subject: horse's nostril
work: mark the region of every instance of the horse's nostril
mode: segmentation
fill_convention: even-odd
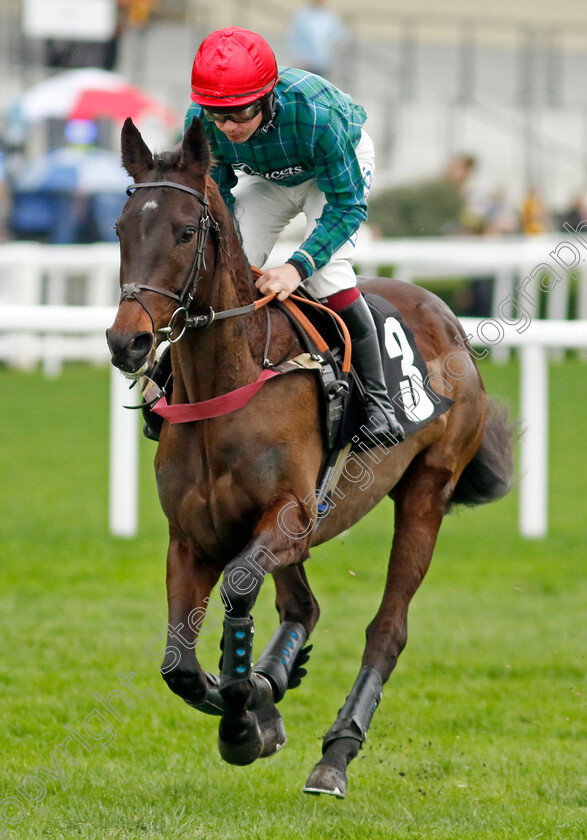
[[[129,349],[133,356],[145,356],[150,352],[153,342],[153,335],[148,332],[143,332],[135,336],[129,344]]]
[[[119,355],[125,352],[128,345],[128,340],[125,335],[109,328],[106,332],[107,343],[111,353],[114,356]]]
[[[139,369],[152,349],[154,338],[152,332],[126,333],[110,329],[107,333],[107,340],[114,365],[125,371],[134,371]]]

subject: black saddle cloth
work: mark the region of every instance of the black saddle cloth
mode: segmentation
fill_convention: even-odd
[[[388,301],[376,295],[364,294],[365,299],[373,315],[377,330],[381,351],[386,384],[399,421],[403,427],[407,437],[435,418],[448,410],[453,404],[452,400],[436,393],[429,380],[429,373],[412,331],[404,321],[398,309]],[[337,442],[336,447],[340,448],[357,436],[364,437],[361,433],[363,427],[369,431],[368,420],[361,397],[365,390],[353,369],[349,382],[349,395],[345,402],[342,420],[336,436]],[[300,304],[301,308],[328,342],[335,362],[339,367],[342,357],[342,336],[334,318],[322,310]],[[340,366],[334,375],[340,378]],[[305,298],[312,299],[309,294],[304,293]]]

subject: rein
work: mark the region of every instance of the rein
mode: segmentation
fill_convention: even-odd
[[[279,375],[295,371],[320,369],[322,360],[318,357],[313,357],[306,353],[280,365],[272,365],[269,371],[266,367],[255,381],[223,395],[195,403],[168,404],[165,397],[165,391],[158,388],[155,397],[151,398],[147,396],[148,387],[143,393],[153,412],[161,416],[171,424],[185,423],[222,416],[233,412],[245,406],[267,381]],[[320,303],[292,294],[290,298],[329,311],[340,325],[344,340],[344,355],[341,367],[344,375],[349,376],[351,360],[351,344],[348,329],[340,316]],[[310,335],[321,352],[327,351],[329,347],[315,327],[294,302],[288,298],[283,304]],[[257,310],[275,298],[276,292],[246,306],[224,311],[216,314],[216,319],[230,317]],[[267,355],[269,340],[269,333],[265,354]]]

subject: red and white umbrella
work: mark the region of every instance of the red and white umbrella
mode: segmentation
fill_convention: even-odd
[[[119,122],[129,117],[138,122],[147,117],[156,118],[168,126],[173,126],[177,121],[177,117],[171,109],[128,81],[122,76],[97,68],[89,68],[63,72],[32,87],[9,106],[9,113],[16,114],[27,122],[36,122],[45,118],[80,119],[94,120],[106,117]]]

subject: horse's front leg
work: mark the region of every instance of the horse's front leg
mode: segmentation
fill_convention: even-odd
[[[259,719],[263,725],[264,708],[283,698],[298,655],[317,618],[317,604],[309,597],[310,612],[306,615],[302,606],[291,618],[304,620],[283,621],[253,671],[252,656],[254,625],[250,614],[265,576],[277,572],[278,600],[286,599],[286,568],[303,560],[307,555],[307,538],[295,539],[292,535],[308,532],[308,520],[302,505],[283,500],[274,504],[263,516],[251,542],[225,569],[222,587],[223,599],[226,605],[220,690],[224,705],[219,731],[219,748],[223,758],[231,764],[247,764],[266,754]],[[279,612],[294,610],[295,594],[293,603]],[[300,586],[300,591],[307,597],[308,588]],[[259,717],[250,711],[261,707]],[[284,527],[284,513],[287,509],[287,520]]]
[[[167,642],[161,672],[170,689],[191,705],[198,707],[205,703],[208,686],[207,677],[197,661],[195,653],[199,633],[208,632],[203,627],[209,595],[220,575],[220,569],[196,556],[190,542],[184,538],[171,536],[167,555],[167,586],[168,608]]]
[[[274,701],[254,712],[260,726],[263,743],[263,747],[260,757],[266,757],[275,754],[285,745],[287,738],[281,715],[275,703],[282,699],[285,690],[298,686],[307,672],[304,667],[309,659],[311,645],[297,653],[297,651],[313,630],[319,618],[319,607],[307,580],[303,565],[299,564],[294,566],[278,567],[272,573],[276,591],[276,606],[280,619],[280,624],[255,666],[254,675],[267,676],[272,686]],[[298,638],[294,636],[300,624],[302,629]],[[283,656],[286,651],[287,659]]]

